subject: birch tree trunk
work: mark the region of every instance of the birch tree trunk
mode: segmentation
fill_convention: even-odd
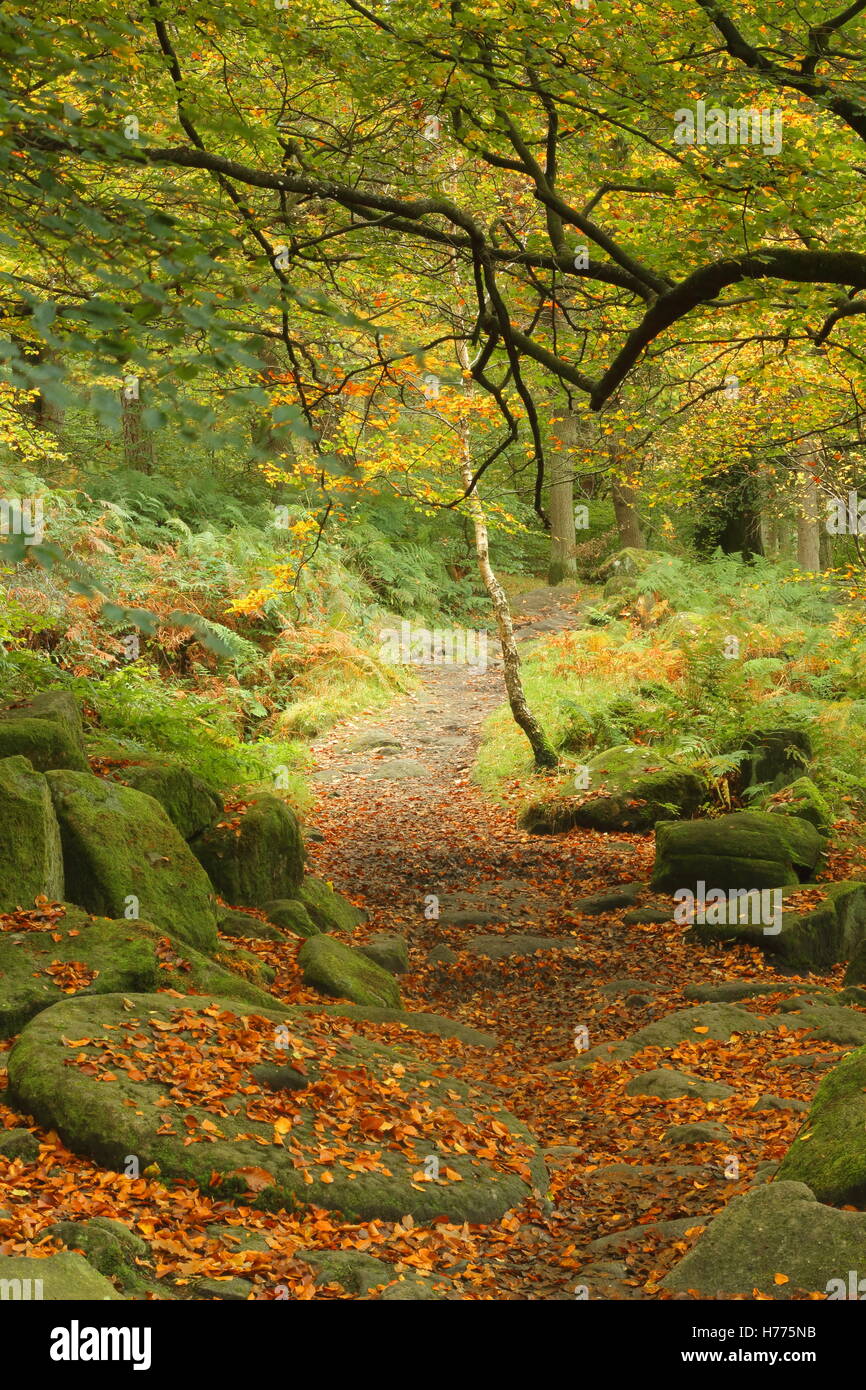
[[[559,762],[558,756],[528,705],[522,681],[520,658],[514,636],[513,623],[507,596],[494,571],[489,558],[489,538],[484,510],[476,487],[470,493],[473,472],[470,417],[468,413],[461,422],[461,474],[464,487],[468,492],[466,504],[473,526],[475,548],[480,574],[494,611],[503,658],[503,671],[507,697],[513,718],[529,742],[537,768],[556,768]],[[457,358],[462,371],[467,401],[471,396],[472,386],[470,357],[465,338],[457,341]],[[456,257],[451,258],[451,272],[458,305],[462,299],[460,272]]]

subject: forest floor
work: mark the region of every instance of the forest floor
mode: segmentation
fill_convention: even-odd
[[[316,800],[312,813],[311,867],[370,913],[353,942],[384,931],[404,934],[411,968],[400,980],[404,1008],[447,1016],[495,1035],[492,1048],[408,1030],[398,1023],[353,1022],[353,1030],[411,1050],[496,1099],[527,1124],[546,1154],[551,1186],[489,1226],[348,1220],[317,1207],[271,1212],[228,1202],[185,1183],[164,1184],[154,1175],[125,1176],[68,1151],[58,1138],[0,1103],[0,1130],[28,1124],[40,1143],[38,1158],[0,1163],[0,1254],[31,1254],[55,1221],[115,1217],[144,1237],[151,1249],[151,1296],[322,1299],[357,1297],[336,1283],[317,1284],[304,1250],[375,1253],[401,1274],[433,1275],[447,1282],[448,1296],[465,1300],[649,1299],[668,1296],[659,1283],[725,1202],[764,1178],[792,1141],[821,1075],[848,1048],[807,1039],[784,1004],[804,983],[773,971],[758,949],[697,946],[672,919],[672,901],[651,892],[653,836],[575,831],[551,837],[533,837],[516,828],[522,790],[515,786],[496,802],[473,782],[471,773],[483,719],[504,700],[501,661],[494,655],[483,672],[455,666],[420,668],[420,684],[385,710],[361,710],[314,745]],[[703,1006],[669,1044],[584,1065],[582,1050],[629,1037],[650,1023],[694,1006],[687,989],[731,983],[738,1003],[725,1024],[725,1005]],[[580,595],[540,589],[514,601],[522,641],[580,623]],[[277,974],[269,989],[287,1004],[322,1002],[302,980],[294,944],[246,942]],[[666,1098],[632,1092],[633,1078],[661,1066],[726,1085],[717,1099]],[[686,1144],[666,1136],[670,1126],[710,1122],[728,1129]],[[771,1028],[752,1035],[745,1025],[752,1015],[774,1016]],[[583,901],[621,889],[619,908]],[[742,998],[737,989],[745,980],[768,992]],[[633,920],[634,911],[655,907],[654,920]],[[841,977],[841,966],[820,982],[831,985]],[[236,1280],[205,1289],[200,1280]]]
[[[645,1298],[657,1295],[659,1281],[726,1201],[753,1186],[760,1166],[779,1162],[800,1126],[804,1109],[821,1076],[847,1049],[827,1043],[811,1046],[794,1019],[766,1033],[714,1040],[697,1019],[688,1041],[582,1069],[578,1048],[622,1038],[696,1001],[683,993],[688,986],[755,982],[768,992],[736,1006],[764,1015],[805,986],[793,976],[774,972],[758,949],[698,946],[671,920],[671,901],[649,890],[654,836],[577,830],[553,837],[530,836],[516,827],[520,790],[496,805],[472,782],[470,774],[484,717],[504,700],[501,662],[495,659],[481,675],[457,666],[422,667],[423,687],[383,712],[364,713],[332,730],[315,746],[320,792],[313,818],[325,841],[314,846],[315,868],[372,914],[358,938],[386,930],[400,931],[409,943],[411,972],[401,979],[405,1007],[444,1014],[497,1035],[495,1049],[465,1048],[459,1071],[495,1091],[505,1106],[524,1120],[543,1146],[552,1178],[552,1210],[540,1204],[504,1249],[494,1232],[477,1231],[475,1260],[483,1269],[480,1296],[568,1300],[583,1285],[593,1298]],[[576,599],[542,588],[513,602],[519,637],[525,641],[580,622]],[[629,1080],[660,1066],[731,1086],[727,1099],[665,1099],[626,1093]],[[662,1138],[671,1125],[723,1122],[733,1137],[680,1147]],[[629,884],[642,884],[632,904],[590,915],[575,907],[581,899]],[[400,748],[359,753],[352,745],[373,729]],[[660,908],[670,919],[646,924],[623,920],[646,905]],[[422,765],[418,776],[388,775],[395,758]],[[439,919],[424,916],[430,894],[438,897]],[[782,1103],[755,1110],[756,1101],[769,1094]]]

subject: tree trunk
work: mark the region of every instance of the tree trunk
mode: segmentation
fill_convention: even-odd
[[[548,507],[551,527],[551,547],[548,582],[551,586],[576,579],[576,535],[574,505],[574,458],[573,447],[576,441],[578,426],[577,417],[563,407],[563,416],[554,421],[552,431],[557,443],[551,463],[551,476]]]
[[[142,418],[143,411],[142,384],[137,376],[130,374],[125,378],[121,391],[123,445],[126,468],[152,475],[154,466],[153,443],[151,432],[144,426]]]
[[[793,453],[797,468],[797,564],[800,569],[808,573],[819,573],[821,569],[821,542],[822,512],[817,484],[813,475],[819,471],[814,442],[806,438],[794,447]]]
[[[635,492],[631,486],[614,478],[612,482],[612,499],[621,547],[641,549],[645,548],[645,541],[635,505]]]
[[[476,490],[467,498],[467,506],[474,526],[475,546],[480,573],[494,610],[503,657],[504,680],[510,708],[514,719],[525,735],[531,747],[536,766],[540,768],[555,768],[560,761],[528,705],[522,683],[519,655],[514,637],[513,624],[507,597],[493,570],[489,557],[489,544],[485,515]],[[472,477],[471,456],[466,438],[465,442],[462,471],[464,487],[468,487]]]
[[[529,707],[522,682],[520,656],[515,642],[512,619],[507,597],[493,570],[489,556],[489,540],[484,510],[476,488],[466,498],[466,506],[473,525],[475,548],[479,570],[495,614],[503,658],[504,681],[509,704],[513,718],[529,742],[537,768],[557,768],[559,761],[558,756]],[[461,475],[465,489],[469,489],[473,476],[470,420],[468,414],[461,422]],[[472,391],[469,350],[465,338],[457,338],[456,354],[463,374],[465,393],[468,399]],[[451,271],[458,302],[463,300],[459,266],[455,255],[451,257]],[[456,169],[452,162],[452,175]]]

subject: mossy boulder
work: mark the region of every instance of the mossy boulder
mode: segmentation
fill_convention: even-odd
[[[306,874],[296,893],[290,895],[300,901],[317,927],[323,932],[338,932],[350,933],[368,918],[366,911],[355,906],[323,880],[313,875]]]
[[[706,793],[705,781],[695,773],[672,762],[653,750],[633,745],[620,745],[595,756],[587,765],[589,786],[585,791],[576,791],[574,778],[565,779],[551,796],[526,808],[519,818],[519,826],[535,834],[555,833],[578,825],[603,831],[639,831],[651,828],[660,820],[694,814]]]
[[[398,933],[381,933],[370,938],[359,948],[362,954],[393,975],[408,973],[409,967],[408,949],[405,938]]]
[[[782,1024],[782,1019],[763,1017],[732,1004],[717,1003],[698,1005],[673,1012],[645,1026],[627,1038],[599,1044],[573,1059],[550,1064],[549,1071],[579,1070],[596,1062],[615,1061],[635,1056],[647,1048],[665,1049],[676,1048],[681,1042],[700,1040],[728,1041],[733,1035],[769,1032]]]
[[[814,1097],[807,1119],[782,1161],[778,1179],[805,1183],[820,1201],[866,1208],[866,1047],[860,1047],[846,1057],[823,1078]]]
[[[662,1287],[675,1292],[693,1292],[707,1296],[758,1292],[776,1299],[787,1299],[795,1292],[828,1292],[832,1281],[848,1281],[848,1270],[862,1270],[866,1248],[866,1214],[840,1211],[820,1203],[812,1190],[801,1181],[784,1180],[781,1170],[777,1180],[759,1185],[731,1201],[711,1222],[693,1248],[662,1281]],[[787,1276],[784,1283],[775,1281],[779,1274]]]
[[[808,881],[819,862],[825,843],[813,825],[797,817],[777,815],[760,811],[733,812],[711,820],[681,822],[662,821],[656,825],[656,861],[651,883],[654,888],[665,890],[689,889],[695,891],[699,882],[708,889],[755,888],[782,887]]]
[[[216,994],[259,1008],[273,1007],[276,1002],[263,986],[267,981],[268,969],[255,957],[228,942],[221,942],[216,959],[163,932],[152,924],[139,922],[133,925],[154,943],[159,959],[159,989],[175,989],[179,993]]]
[[[215,824],[223,813],[224,805],[220,794],[201,778],[182,765],[151,761],[122,767],[113,774],[115,780],[153,797],[163,808],[165,813],[186,841]]]
[[[810,822],[823,834],[828,834],[832,823],[833,813],[828,802],[811,778],[803,776],[797,779],[779,791],[774,793],[759,805],[760,809],[787,815],[797,816]]]
[[[83,773],[56,771],[46,774],[60,826],[67,898],[96,914],[119,919],[131,911],[205,952],[216,948],[215,896],[206,875],[159,803],[142,792]]]
[[[317,1003],[313,1005],[298,1005],[299,1010],[318,1015],[327,1015],[360,1021],[397,1024],[409,1031],[445,1038],[455,1038],[465,1045],[488,1048],[497,1047],[498,1040],[495,1035],[441,1015],[377,1006],[365,1006],[348,1003],[328,1004]]]
[[[233,906],[261,907],[268,901],[295,897],[303,876],[303,846],[298,821],[292,810],[278,797],[263,795],[253,800],[243,813],[219,823],[191,840],[190,847],[222,898]]]
[[[44,921],[0,934],[0,1037],[14,1036],[33,1016],[67,997],[119,992],[138,993],[164,988],[182,992],[218,993],[254,1005],[272,1007],[275,1001],[256,981],[264,978],[260,961],[241,952],[236,960],[228,943],[221,952],[221,961],[216,961],[149,922],[92,918],[77,906],[65,905],[65,916],[46,915]]]
[[[258,939],[276,942],[286,942],[285,932],[275,925],[241,910],[223,911],[218,920],[218,928],[221,935],[236,938]]]
[[[19,1160],[28,1163],[35,1162],[38,1158],[40,1146],[39,1140],[30,1130],[22,1128],[0,1130],[0,1157],[12,1161]]]
[[[10,1299],[75,1302],[88,1301],[119,1301],[123,1298],[108,1279],[94,1268],[84,1256],[68,1251],[41,1258],[24,1256],[0,1256],[0,1302],[4,1303]]]
[[[177,998],[153,994],[65,1000],[30,1021],[13,1047],[8,1058],[9,1102],[57,1133],[71,1149],[121,1173],[133,1153],[143,1170],[155,1163],[164,1180],[190,1179],[211,1195],[251,1200],[244,1173],[273,1178],[253,1201],[272,1211],[307,1203],[342,1212],[348,1220],[399,1220],[409,1213],[418,1224],[445,1218],[458,1223],[493,1222],[547,1184],[546,1171],[536,1144],[524,1126],[487,1095],[427,1064],[406,1048],[393,1049],[293,1009],[251,1012],[224,998]],[[274,1093],[257,1088],[248,1067],[254,1062],[288,1060],[277,1039],[282,1031],[291,1047],[313,1057],[321,1078],[302,1090]],[[478,1144],[492,1145],[500,1157],[482,1159],[452,1138],[470,1126]],[[423,1180],[424,1159],[440,1156],[441,1176]],[[181,1056],[196,1064],[194,1076],[171,1060]],[[197,1089],[205,1075],[215,1086],[212,1094]],[[411,1111],[412,1133],[398,1132]],[[127,1066],[117,1058],[135,1051]]]
[[[73,696],[65,691],[46,692],[23,704],[0,712],[0,758],[18,755],[26,757],[37,770],[67,769],[81,771],[88,771],[81,716],[78,705]]]
[[[802,776],[804,768],[812,758],[812,745],[808,734],[803,730],[796,728],[771,728],[750,732],[740,739],[736,746],[746,750],[747,755],[740,764],[740,777],[743,788],[766,784],[772,792],[788,785]]]
[[[354,1250],[325,1250],[297,1251],[294,1257],[310,1264],[316,1272],[315,1281],[317,1286],[336,1285],[352,1295],[364,1298],[373,1289],[385,1287],[377,1297],[385,1301],[441,1301],[448,1297],[447,1289],[454,1293],[453,1282],[411,1272],[402,1274],[390,1263]]]
[[[758,903],[758,890],[740,890],[736,911],[743,917],[742,921],[694,923],[691,930],[694,937],[705,942],[732,941],[758,946],[768,954],[778,957],[789,968],[803,970],[825,970],[842,961],[851,960],[854,973],[848,983],[854,983],[858,967],[854,965],[866,941],[866,882],[843,881],[834,883],[788,885],[780,890],[782,910],[769,931],[765,929]],[[815,897],[816,901],[802,901],[807,895]],[[734,915],[730,908],[723,914],[729,918]]]
[[[391,1008],[400,1008],[400,993],[398,985],[390,973],[355,949],[320,932],[305,941],[298,954],[298,962],[302,969],[304,982],[324,994],[363,1005],[379,1005]]]
[[[604,582],[604,597],[622,594],[637,590],[637,583],[650,566],[657,563],[671,563],[671,557],[659,552],[631,547],[626,547],[609,557],[599,570],[599,576]]]
[[[137,923],[88,918],[82,910],[70,906],[63,917],[45,923],[49,929],[2,933],[0,937],[0,1036],[9,1037],[18,1032],[31,1017],[72,993],[142,992],[157,988],[159,980],[158,961],[154,944],[139,933]]]
[[[0,878],[0,911],[8,912],[31,906],[37,896],[43,895],[53,901],[64,897],[64,879],[60,831],[45,776],[34,769],[24,756],[13,756],[0,759],[0,860],[2,867]]]
[[[80,1251],[94,1268],[107,1277],[119,1278],[122,1283],[129,1278],[136,1260],[148,1258],[151,1253],[146,1243],[120,1222],[102,1217],[97,1217],[84,1221],[62,1221],[45,1228],[39,1239],[52,1239],[71,1250]]]
[[[264,904],[263,909],[272,923],[277,927],[303,938],[316,935],[320,929],[313,920],[304,904],[298,899],[281,899]]]

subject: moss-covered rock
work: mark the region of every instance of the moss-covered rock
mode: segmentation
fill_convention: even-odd
[[[602,831],[638,831],[651,828],[660,820],[693,814],[704,798],[707,784],[697,774],[676,764],[653,750],[631,745],[620,745],[595,756],[587,765],[589,782],[587,790],[575,793],[574,778],[565,779],[552,794],[526,808],[519,817],[519,826],[533,834],[557,833],[577,825]]]
[[[207,876],[157,801],[142,792],[83,773],[56,771],[46,774],[60,826],[67,897],[97,915],[119,918],[131,911],[203,951],[214,950],[217,944],[215,898]]]
[[[823,834],[828,834],[832,823],[833,813],[829,803],[811,778],[803,776],[797,779],[759,804],[758,809],[799,817],[810,822]]]
[[[233,949],[229,943],[221,943],[218,958],[214,959],[148,923],[135,923],[136,928],[155,942],[159,957],[159,987],[188,993],[220,995],[255,1007],[274,1007],[277,1001],[263,987],[270,975],[262,972],[261,962],[249,953]]]
[[[303,876],[303,846],[297,817],[285,803],[274,796],[264,795],[255,799],[239,817],[220,823],[189,841],[191,848],[223,899],[234,906],[262,907],[268,901],[295,897]]]
[[[400,1008],[400,990],[392,975],[357,950],[320,932],[305,941],[298,954],[298,962],[302,969],[304,982],[327,995],[348,1000],[361,1005],[379,1005],[391,1008]]]
[[[323,932],[338,932],[350,933],[367,919],[367,912],[355,906],[323,880],[313,875],[306,874],[297,892],[292,895],[302,903],[314,923]]]
[[[726,1041],[736,1034],[763,1033],[781,1025],[782,1019],[763,1017],[731,1004],[718,1003],[699,1005],[676,1011],[652,1022],[627,1038],[597,1045],[573,1059],[551,1064],[549,1069],[553,1071],[579,1070],[598,1061],[612,1061],[632,1057],[649,1047],[665,1049],[699,1037],[703,1040]]]
[[[53,691],[41,694],[28,702],[0,712],[0,758],[20,755],[27,758],[35,769],[43,771],[61,768],[79,771],[88,771],[80,711],[74,697],[66,692]]]
[[[599,568],[599,578],[606,579],[615,574],[639,574],[656,561],[667,558],[663,553],[637,547],[625,547],[610,555]]]
[[[805,1183],[820,1201],[866,1207],[866,1053],[866,1047],[860,1047],[846,1057],[824,1077],[815,1095],[806,1121],[782,1161],[778,1179]]]
[[[82,909],[67,904],[64,917],[46,917],[43,928],[0,933],[0,1037],[14,1036],[34,1015],[71,995],[94,995],[117,992],[138,993],[164,988],[180,992],[217,993],[256,1006],[272,1007],[276,1001],[261,985],[268,983],[267,967],[244,951],[235,956],[227,943],[216,961],[149,922],[90,918]]]
[[[313,920],[304,904],[298,899],[283,899],[272,901],[263,905],[263,909],[271,922],[284,931],[289,931],[295,936],[304,938],[318,934],[320,929]]]
[[[241,910],[224,910],[218,919],[218,928],[221,935],[230,937],[256,939],[278,942],[286,942],[285,932],[279,927]]]
[[[734,1198],[712,1221],[694,1247],[661,1282],[664,1288],[678,1292],[694,1291],[703,1295],[751,1294],[754,1289],[775,1299],[787,1299],[796,1291],[827,1292],[831,1281],[848,1280],[848,1270],[862,1270],[866,1238],[866,1216],[856,1212],[843,1212],[821,1204],[803,1182],[784,1180],[780,1169],[779,1179]],[[786,1282],[776,1283],[778,1274],[786,1275]]]
[[[736,744],[747,751],[747,756],[740,764],[741,784],[745,787],[764,785],[775,791],[801,777],[804,768],[812,758],[811,740],[805,731],[797,728],[771,728],[748,733]]]
[[[162,807],[183,838],[187,840],[214,825],[223,813],[224,805],[220,794],[201,778],[182,765],[155,761],[150,761],[121,767],[113,773],[114,779],[154,798]]]
[[[42,1258],[22,1256],[0,1256],[0,1303],[12,1299],[74,1302],[89,1301],[119,1301],[122,1297],[107,1278],[101,1274],[80,1254],[63,1252]]]
[[[36,1136],[29,1130],[22,1128],[17,1128],[9,1130],[0,1130],[0,1156],[11,1161],[18,1160],[25,1162],[35,1162],[38,1157],[40,1145]]]
[[[695,889],[702,882],[707,889],[756,888],[782,887],[810,880],[823,851],[824,841],[813,825],[797,817],[775,815],[767,811],[733,812],[711,820],[682,822],[662,821],[656,825],[656,860],[651,883],[656,889]]]
[[[294,1257],[310,1264],[316,1272],[315,1281],[317,1286],[336,1285],[352,1295],[364,1297],[377,1287],[383,1290],[378,1296],[382,1301],[440,1301],[448,1297],[447,1289],[455,1287],[449,1281],[412,1273],[399,1274],[395,1267],[385,1261],[354,1250],[326,1250],[297,1251]]]
[[[0,759],[0,860],[2,867],[0,878],[0,911],[7,912],[32,906],[36,896],[43,895],[52,900],[62,899],[65,894],[60,832],[45,776],[35,770],[23,755]]]
[[[866,940],[866,884],[856,881],[831,883],[790,885],[781,889],[783,911],[770,932],[764,929],[755,899],[737,904],[745,920],[722,924],[695,922],[691,929],[694,936],[703,942],[733,941],[756,946],[781,960],[792,969],[824,970],[841,961],[851,960],[856,975],[854,963]],[[801,905],[803,894],[813,894],[818,901]]]
[[[405,938],[398,933],[383,933],[372,937],[359,947],[361,953],[390,973],[396,975],[407,973],[409,969],[408,949]]]
[[[455,1038],[466,1045],[488,1048],[496,1047],[498,1040],[495,1035],[441,1015],[375,1006],[365,1006],[346,1003],[324,1005],[318,1003],[314,1005],[298,1005],[299,1010],[319,1015],[323,1014],[362,1021],[398,1024],[410,1032],[417,1032],[444,1038]]]
[[[70,999],[38,1015],[24,1029],[8,1056],[9,1102],[56,1132],[73,1151],[85,1154],[107,1167],[124,1172],[127,1156],[135,1153],[143,1170],[156,1163],[164,1180],[189,1179],[208,1192],[250,1200],[243,1173],[266,1171],[273,1179],[255,1202],[273,1210],[305,1203],[340,1211],[350,1220],[397,1220],[408,1214],[424,1224],[444,1216],[456,1222],[490,1222],[526,1199],[532,1189],[546,1189],[546,1173],[540,1153],[525,1127],[495,1102],[453,1076],[443,1076],[405,1048],[394,1048],[317,1024],[315,1016],[291,1008],[251,1012],[224,998],[182,999],[154,994]],[[237,1083],[240,1051],[265,1060],[281,1029],[294,1039],[292,1045],[313,1056],[322,1078],[300,1091],[275,1094]],[[460,1150],[449,1137],[469,1125],[518,1158],[522,1170]],[[184,1089],[186,1072],[174,1065],[149,1066],[157,1048],[165,1059],[177,1055],[198,1059],[197,1076],[208,1074],[227,1103],[216,1110],[210,1095]],[[346,1127],[332,1097],[355,1084],[366,1124]],[[441,1177],[422,1181],[418,1176],[428,1155],[441,1156]],[[414,1134],[394,1135],[394,1122],[412,1111]],[[274,1111],[262,1117],[264,1098],[292,1123],[275,1131]],[[134,1068],[116,1060],[125,1047],[136,1052]],[[339,1151],[320,1160],[323,1145]],[[225,1048],[227,1027],[236,1046]],[[285,1061],[288,1053],[274,1050],[273,1057]]]
[[[154,944],[140,933],[138,923],[100,919],[89,920],[84,912],[71,906],[65,916],[50,923],[51,930],[13,932],[0,934],[0,1036],[9,1037],[18,1032],[30,1018],[73,992],[90,994],[123,991],[143,992],[156,988],[159,981],[158,960]]]
[[[128,1277],[137,1259],[149,1257],[150,1251],[145,1242],[121,1223],[110,1219],[97,1217],[87,1221],[60,1221],[44,1229],[39,1239],[51,1239],[66,1246],[68,1250],[80,1251],[94,1268],[107,1277],[115,1277],[124,1282],[124,1276]]]

